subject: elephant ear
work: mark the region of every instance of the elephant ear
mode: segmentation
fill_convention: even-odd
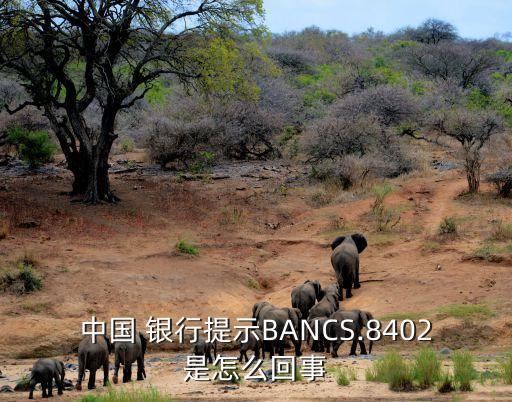
[[[345,236],[339,236],[341,237],[337,237],[331,244],[331,249],[333,250],[345,240]]]
[[[252,310],[252,318],[257,318],[257,316],[261,307],[262,302],[258,302],[254,304]]]
[[[139,332],[140,341],[141,341],[142,350],[142,354],[143,356],[146,352],[147,346],[147,340],[142,332]]]
[[[368,244],[366,239],[364,236],[364,235],[357,233],[358,234],[354,234],[351,236],[357,248],[359,254],[360,253],[366,248]]]

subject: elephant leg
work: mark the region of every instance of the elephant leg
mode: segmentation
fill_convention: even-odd
[[[208,351],[207,354],[207,359],[209,363],[209,364],[213,364],[213,360],[212,356],[211,351]]]
[[[364,342],[365,341],[362,340],[358,341],[360,348],[360,354],[362,355],[366,355],[367,353],[366,347]]]
[[[58,373],[55,373],[54,377],[57,387],[58,395],[62,395],[63,393],[63,384],[60,377]]]
[[[103,386],[107,386],[109,381],[109,363],[108,358],[103,364],[103,372],[104,376],[103,381]]]
[[[331,355],[333,358],[337,358],[338,357],[338,353],[337,353],[340,346],[343,342],[338,340],[332,342],[332,348]]]
[[[47,380],[48,388],[48,397],[53,397],[53,377],[51,377]]]
[[[325,340],[324,341],[325,353],[330,353],[330,346],[331,346],[329,341]]]
[[[132,364],[126,364],[126,361],[125,364],[123,367],[123,383],[126,383],[131,381],[132,368]]]
[[[265,349],[262,343],[261,346],[261,354],[263,361],[265,358]]]
[[[241,349],[240,352],[240,353],[238,361],[241,362],[243,361],[243,353]]]
[[[120,358],[118,353],[116,353],[115,358],[114,373],[112,379],[113,383],[116,384],[118,383],[118,374],[120,367]]]
[[[359,289],[361,286],[359,278],[359,264],[357,264],[355,272],[354,289]]]
[[[254,353],[255,359],[259,359],[260,357],[260,349],[257,345],[255,349],[254,348]]]
[[[29,399],[33,399],[33,393],[35,389],[36,383],[35,379],[31,379],[30,381],[29,390]]]
[[[47,383],[46,381],[42,381],[41,383],[42,391],[42,398],[48,398],[47,389],[48,384]]]
[[[354,337],[354,340],[353,338],[350,351],[350,355],[352,356],[356,356],[357,355],[356,351],[358,343],[358,341],[357,337]]]
[[[269,353],[270,358],[271,360],[274,355],[274,346],[272,342],[270,341],[265,341],[264,346],[267,350]]]
[[[82,384],[81,386],[84,377],[85,371],[84,359],[79,358],[79,364],[78,377],[77,382],[75,388],[80,391],[81,389],[82,391]]]
[[[311,346],[311,350],[314,352],[320,351],[319,350],[318,344],[319,342],[315,340],[313,340],[313,341]]]
[[[302,341],[293,339],[292,342],[294,344],[295,348],[295,355],[296,357],[300,357],[302,355],[301,348],[301,342]]]
[[[96,371],[96,369],[92,369],[92,367],[90,370],[88,384],[88,390],[95,389]]]
[[[144,380],[144,376],[143,374],[145,373],[144,366],[144,360],[142,356],[140,356],[137,360],[137,381],[139,381]]]

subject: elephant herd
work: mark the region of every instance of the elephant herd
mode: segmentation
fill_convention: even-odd
[[[283,356],[287,338],[279,337],[272,341],[264,340],[262,330],[265,322],[274,322],[276,333],[282,333],[286,325],[291,324],[299,334],[302,321],[307,321],[310,327],[317,323],[320,328],[325,328],[311,344],[311,349],[316,352],[330,352],[333,357],[337,357],[338,348],[347,337],[345,332],[349,329],[354,333],[350,354],[355,356],[358,343],[361,355],[367,353],[364,341],[360,335],[362,330],[373,317],[371,313],[361,310],[340,310],[340,303],[343,299],[343,289],[347,298],[352,297],[352,288],[356,289],[360,288],[359,271],[359,254],[368,246],[364,235],[354,234],[350,236],[336,238],[331,244],[332,251],[331,262],[335,272],[337,281],[323,288],[317,280],[308,280],[292,289],[291,296],[291,307],[279,308],[265,301],[254,304],[252,314],[258,326],[250,331],[244,342],[239,341],[240,352],[239,361],[248,361],[247,351],[252,350],[256,358],[265,358],[265,352],[269,352],[271,357],[276,353]],[[131,382],[132,364],[137,363],[137,380],[143,380],[146,376],[144,363],[147,341],[143,333],[139,332],[135,338],[135,342],[128,341],[111,343],[108,336],[99,336],[94,344],[89,336],[80,341],[78,349],[78,375],[76,389],[81,391],[85,370],[89,370],[88,389],[94,389],[97,369],[103,369],[103,385],[107,386],[109,371],[109,355],[114,351],[115,361],[113,383],[117,384],[120,365],[123,364],[123,382]],[[30,378],[29,399],[33,399],[33,394],[36,384],[41,383],[43,397],[51,397],[54,380],[60,395],[63,391],[65,371],[63,362],[55,359],[38,359],[33,367]],[[217,344],[200,340],[194,344],[193,353],[197,355],[204,355],[209,363],[213,361],[212,354],[217,355]],[[296,356],[301,356],[301,341],[310,342],[309,336],[305,339],[291,337]],[[347,320],[350,324],[343,326],[338,324]],[[371,353],[372,345],[370,341],[369,352]]]
[[[266,351],[272,356],[276,353],[283,355],[286,341],[280,337],[272,341],[263,340],[257,343],[256,338],[262,339],[261,330],[265,321],[275,321],[277,333],[281,333],[287,320],[291,321],[297,333],[302,333],[300,326],[301,321],[306,320],[310,328],[325,328],[325,332],[319,331],[317,339],[313,340],[311,347],[312,351],[329,353],[332,345],[331,356],[338,357],[337,352],[344,339],[352,338],[352,344],[350,354],[355,356],[358,343],[362,354],[367,354],[367,350],[361,335],[362,330],[373,317],[372,313],[361,310],[346,310],[340,309],[340,303],[343,299],[343,290],[347,298],[352,298],[352,288],[356,289],[360,288],[359,271],[359,255],[367,246],[367,242],[363,234],[354,234],[350,236],[336,238],[331,245],[332,251],[331,262],[335,272],[337,281],[323,288],[318,280],[308,280],[292,289],[291,296],[291,307],[279,308],[265,301],[254,304],[253,309],[253,317],[257,322],[259,329],[255,330],[256,336],[252,336],[246,344],[240,344],[240,362],[244,357],[247,362],[247,350],[254,350],[257,358],[261,352],[264,359]],[[291,339],[297,356],[301,356],[301,342],[305,341],[310,344],[310,335],[305,339]],[[372,344],[370,340],[369,353],[372,349]],[[348,329],[352,331],[353,335],[349,336]]]

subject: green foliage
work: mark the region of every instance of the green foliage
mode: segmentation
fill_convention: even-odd
[[[151,89],[148,90],[145,95],[145,98],[151,106],[160,106],[166,104],[167,96],[173,91],[170,87],[165,85],[163,78],[159,78],[152,83]]]
[[[169,397],[164,395],[154,387],[150,387],[146,389],[115,389],[109,387],[108,391],[104,393],[89,394],[78,399],[79,402],[137,402],[141,401],[150,402],[170,402],[173,400]]]
[[[500,374],[502,379],[505,384],[512,385],[512,352],[508,352],[504,360],[500,363]]]
[[[421,388],[425,389],[431,387],[435,382],[439,380],[441,372],[441,363],[434,349],[427,347],[422,349],[416,354],[413,366],[413,374],[414,378],[418,383]]]
[[[455,389],[453,381],[454,381],[453,377],[450,373],[449,371],[445,370],[441,375],[437,388],[439,393],[448,393],[454,391]]]
[[[215,159],[215,153],[208,151],[201,151],[195,155],[194,159],[192,163],[189,167],[189,171],[193,173],[202,173],[206,171],[214,165]]]
[[[473,365],[473,358],[471,354],[467,351],[455,351],[452,358],[454,365],[454,380],[458,387],[462,391],[471,391],[472,389],[471,382],[477,378],[477,373]]]
[[[176,250],[181,253],[195,256],[199,254],[199,250],[194,246],[183,239],[182,239],[177,242],[176,246]]]
[[[16,147],[19,156],[32,168],[38,167],[45,163],[52,161],[57,148],[48,135],[48,133],[44,131],[31,131],[23,129],[19,127],[11,127],[7,133],[7,138],[8,142]]]
[[[413,389],[413,372],[410,365],[396,352],[394,351],[388,353],[382,358],[374,362],[374,363],[366,372],[366,381],[383,382],[388,383],[391,390],[396,391],[409,391]]]
[[[33,261],[23,257],[17,261],[14,268],[10,269],[4,269],[0,276],[0,290],[7,291],[20,295],[33,292],[42,288],[42,280],[38,274]]]
[[[352,367],[336,367],[334,370],[334,377],[336,381],[336,383],[340,386],[349,386],[351,381],[355,381],[357,378],[357,374],[356,370]]]
[[[445,217],[441,222],[438,229],[438,233],[441,235],[453,234],[457,233],[457,226],[454,218],[452,217]]]
[[[128,137],[123,137],[120,141],[120,148],[124,153],[133,152],[134,148],[135,148],[135,145],[134,140]]]
[[[401,220],[399,215],[396,217],[393,211],[388,208],[384,205],[385,198],[389,196],[392,193],[393,189],[392,185],[386,182],[381,184],[376,185],[372,188],[372,192],[375,197],[374,202],[372,206],[372,213],[377,223],[377,231],[384,231],[395,226]]]

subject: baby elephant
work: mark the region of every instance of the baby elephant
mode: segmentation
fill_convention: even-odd
[[[264,349],[263,344],[263,336],[262,332],[258,329],[254,329],[249,332],[247,342],[242,342],[241,338],[238,343],[239,343],[240,351],[239,362],[242,362],[244,356],[247,363],[249,360],[247,355],[247,351],[250,350],[254,351],[254,355],[257,360],[260,356],[260,349],[262,354],[262,359],[266,358],[265,357]]]
[[[199,339],[194,345],[193,350],[193,352],[195,356],[205,356],[209,364],[213,363],[212,353],[212,349],[215,357],[217,354],[217,343],[216,341],[212,342],[207,342],[203,339]]]
[[[58,394],[62,396],[63,390],[63,384],[65,375],[65,371],[63,362],[53,359],[39,359],[34,364],[31,372],[29,390],[29,399],[33,399],[33,394],[36,384],[40,383],[42,388],[42,398],[52,397],[53,380],[55,380],[58,390]]]
[[[131,381],[132,365],[136,360],[137,364],[137,380],[143,380],[146,376],[144,365],[144,357],[147,346],[147,341],[143,333],[139,332],[135,337],[135,342],[126,341],[114,342],[115,361],[114,374],[112,379],[115,385],[118,381],[118,372],[121,364],[123,364],[123,383],[129,382]]]

